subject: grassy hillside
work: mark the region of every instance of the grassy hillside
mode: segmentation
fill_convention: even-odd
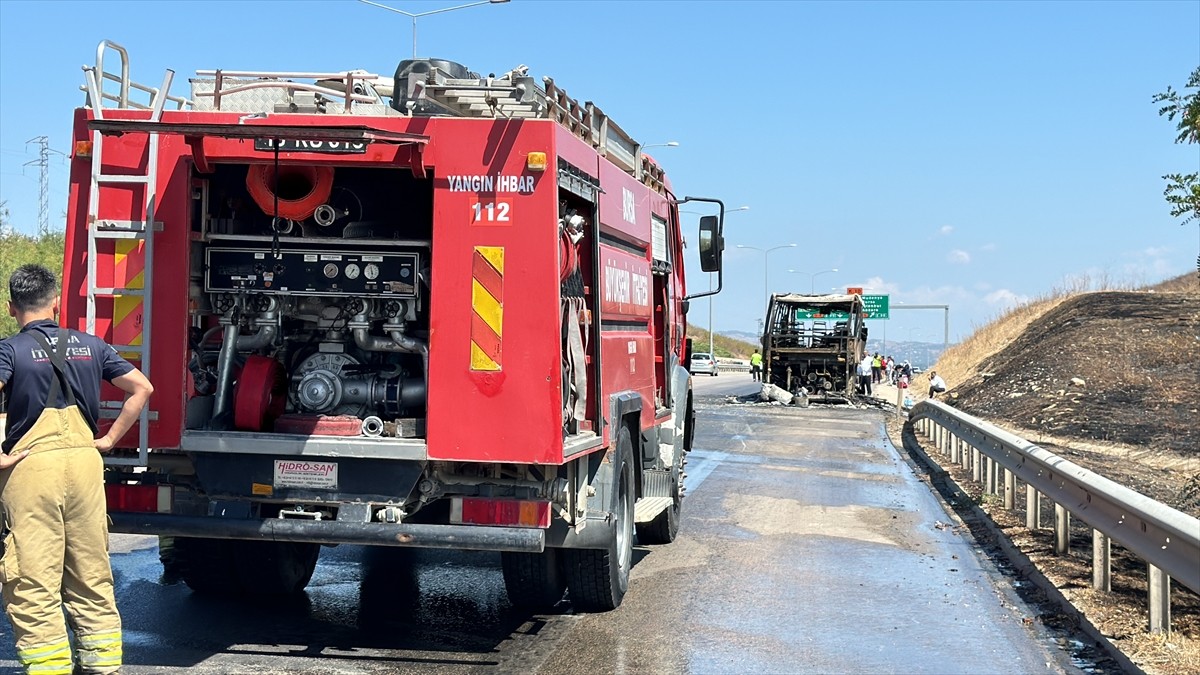
[[[757,349],[758,345],[717,334],[713,340],[713,347],[717,357],[724,358],[731,358],[748,359],[752,352]],[[692,338],[694,352],[707,351],[709,346],[709,332],[703,328],[689,324],[687,331],[687,336]]]

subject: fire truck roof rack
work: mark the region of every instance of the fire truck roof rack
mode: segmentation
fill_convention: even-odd
[[[377,115],[398,114],[390,109],[377,89],[390,81],[362,70],[329,72],[234,71],[217,69],[197,71],[198,78],[190,80],[196,110],[217,110],[256,113],[312,113]],[[313,80],[312,83],[295,80]]]
[[[620,168],[659,192],[665,192],[664,172],[653,160],[642,153],[642,146],[592,102],[581,103],[572,98],[549,77],[543,78],[544,87],[538,87],[523,64],[499,77],[467,78],[451,78],[438,67],[431,64],[427,72],[410,72],[396,79],[396,88],[404,87],[404,91],[392,91],[393,105],[411,114],[434,114],[469,117],[498,117],[528,119],[553,119],[590,145]]]
[[[151,106],[130,100],[131,89],[149,94],[151,101],[172,102],[180,109],[253,113],[316,113],[382,116],[395,114],[555,120],[631,176],[660,193],[666,193],[663,169],[642,151],[642,146],[593,103],[574,100],[549,77],[543,78],[543,87],[538,87],[524,64],[499,76],[480,77],[462,67],[456,74],[466,78],[451,78],[440,62],[425,62],[426,70],[409,70],[389,79],[360,70],[325,73],[304,72],[201,70],[191,81],[191,99],[168,95],[158,98],[158,90],[129,80],[129,57],[124,47],[105,39],[98,45],[96,67],[83,66],[100,83],[96,102],[89,91],[88,106],[103,109],[105,99],[117,103],[117,107],[150,110]],[[104,53],[109,48],[120,56],[120,74],[104,72]],[[102,91],[104,80],[120,83],[119,95]]]

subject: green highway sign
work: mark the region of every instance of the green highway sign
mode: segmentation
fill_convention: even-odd
[[[865,318],[870,319],[889,319],[889,295],[861,295],[864,304]]]

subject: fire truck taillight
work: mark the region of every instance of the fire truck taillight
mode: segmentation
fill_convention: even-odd
[[[93,146],[93,142],[89,140],[80,140],[75,142],[74,147],[74,157],[79,158],[89,158],[92,156]]]
[[[105,489],[108,510],[117,512],[170,513],[172,504],[173,490],[172,486],[158,485],[117,484],[106,484]]]
[[[547,162],[547,154],[544,152],[530,152],[527,157],[527,170],[541,172],[546,170]]]
[[[450,522],[457,524],[467,524],[524,527],[536,527],[545,528],[549,527],[551,518],[550,502],[540,501],[492,499],[464,497],[454,497],[451,502]]]

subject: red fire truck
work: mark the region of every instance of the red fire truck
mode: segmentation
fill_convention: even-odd
[[[677,198],[659,165],[598,106],[573,100],[549,78],[537,84],[524,67],[484,77],[448,60],[403,60],[392,78],[356,71],[329,73],[199,71],[187,97],[170,96],[171,70],[157,89],[131,82],[127,51],[106,40],[85,72],[87,103],[75,113],[64,287],[65,322],[105,338],[152,377],[157,391],[137,426],[106,462],[107,491],[113,531],[169,536],[180,575],[196,591],[290,593],[307,585],[321,544],[356,544],[502,551],[504,578],[514,605],[548,605],[568,597],[582,611],[617,607],[627,589],[633,542],[666,544],[676,537],[694,421],[685,318],[687,297],[678,205],[691,200],[711,203],[697,237],[701,267],[721,274],[723,204],[717,199]],[[104,416],[115,417],[121,398],[107,389]]]

